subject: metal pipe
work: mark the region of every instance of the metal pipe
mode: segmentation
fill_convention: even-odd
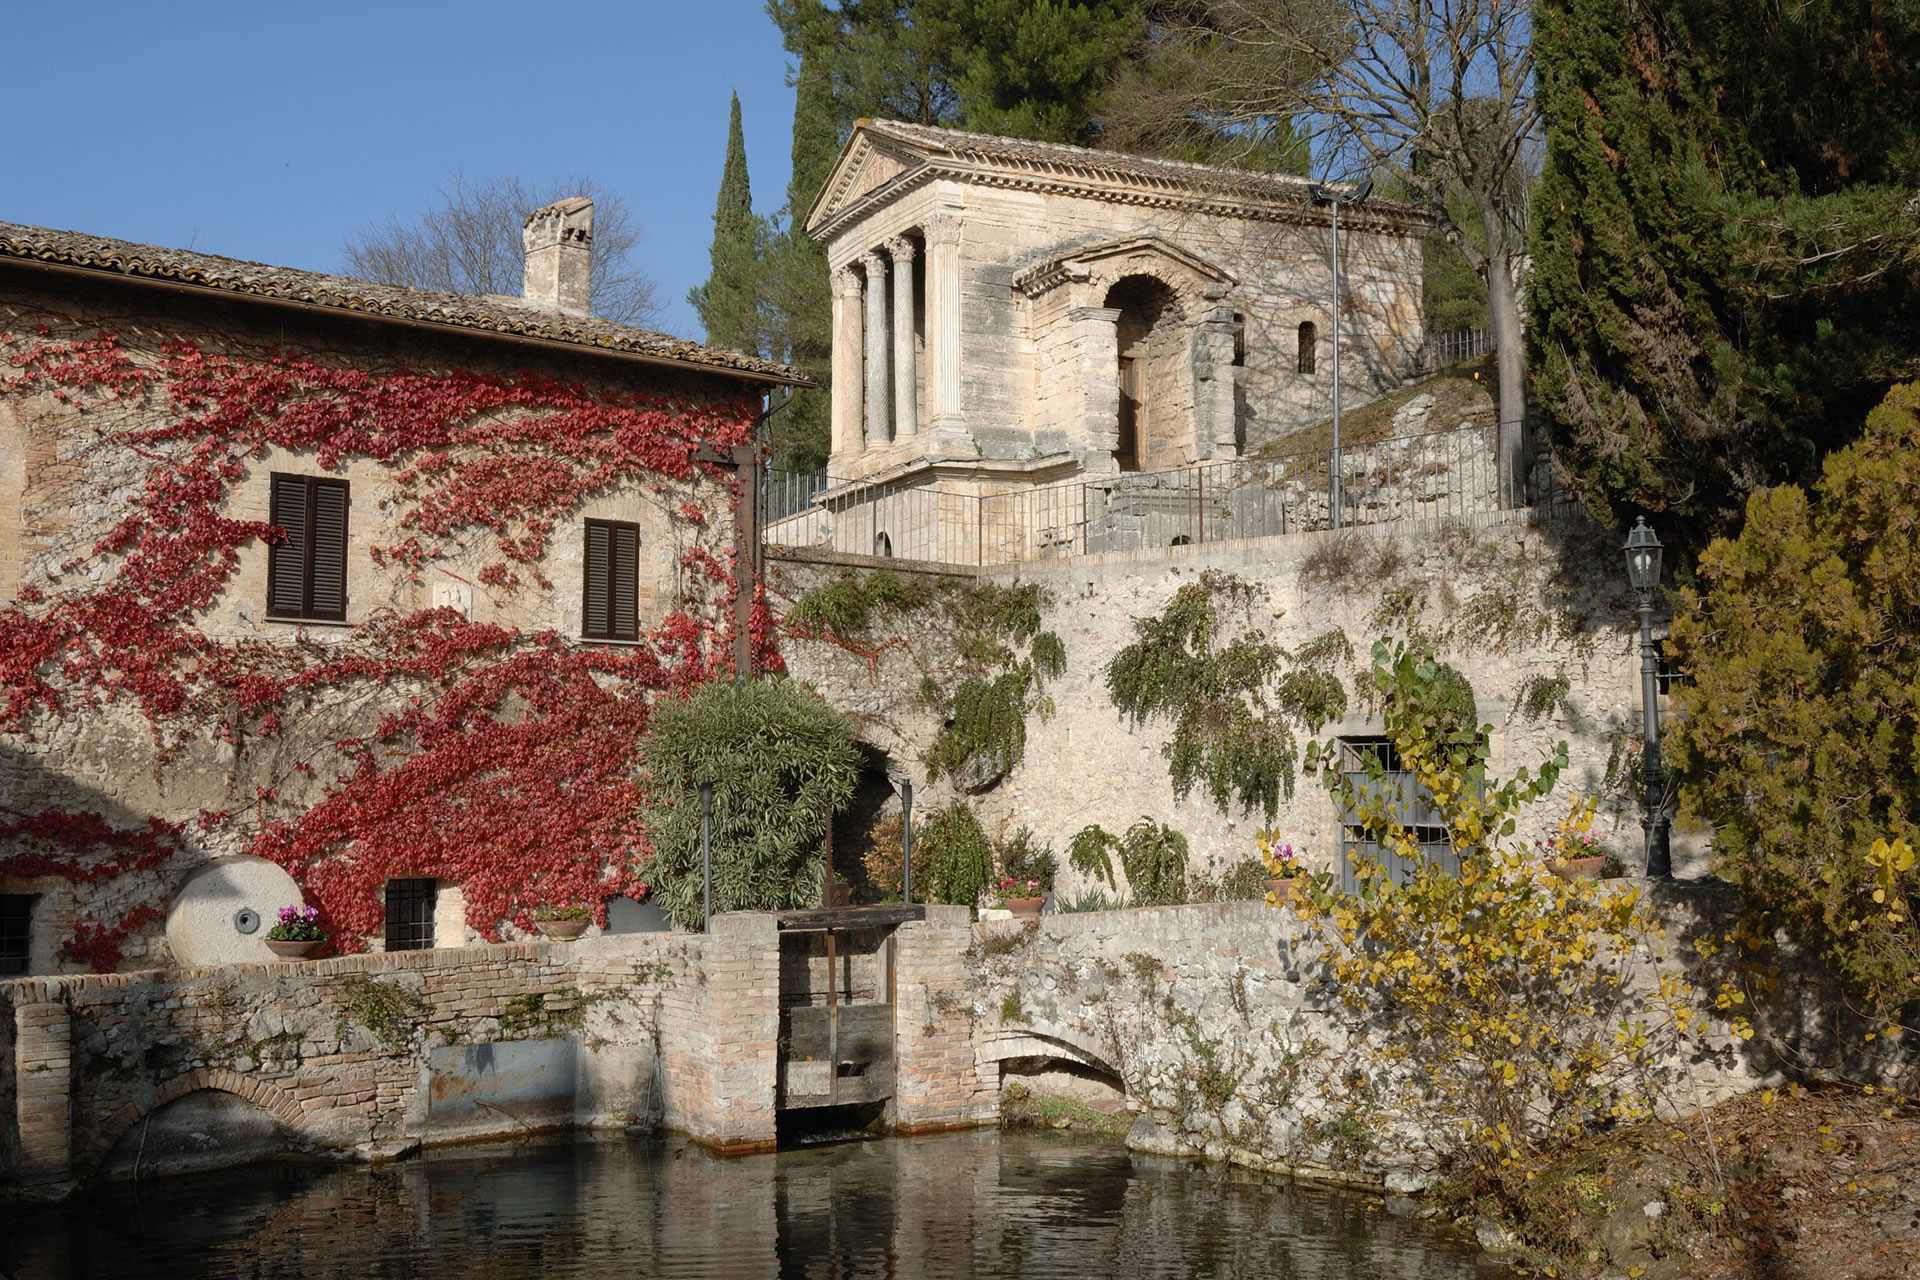
[[[911,865],[912,859],[912,818],[913,786],[910,780],[903,780],[901,792],[903,807],[903,902],[912,903]]]
[[[1340,378],[1341,310],[1338,235],[1338,215],[1340,201],[1330,201],[1333,287],[1332,314],[1332,430],[1331,471],[1329,484],[1331,528],[1342,528],[1341,509],[1343,501],[1341,472],[1340,419]]]
[[[699,784],[702,812],[701,832],[703,865],[703,932],[710,932],[712,905],[711,819],[713,788],[711,781],[704,781]]]

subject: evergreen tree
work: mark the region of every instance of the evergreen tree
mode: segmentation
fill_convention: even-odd
[[[757,354],[763,350],[760,317],[760,254],[762,226],[752,210],[740,105],[737,93],[732,96],[728,144],[714,218],[714,237],[710,253],[710,276],[706,283],[691,290],[688,299],[698,313],[710,345]]]
[[[825,45],[834,35],[828,12],[817,0],[789,0],[782,23],[786,46],[800,61],[792,78],[796,93],[791,172],[786,205],[769,237],[766,286],[771,339],[778,355],[806,373],[820,389],[796,391],[792,402],[769,421],[776,468],[804,473],[826,466],[830,452],[831,299],[825,248],[806,235],[800,225],[837,158],[841,140],[834,98],[830,54]]]
[[[1816,475],[1821,458],[1856,434],[1866,411],[1894,381],[1920,371],[1920,58],[1920,23],[1903,0],[1811,0],[1786,7],[1763,0],[1541,0],[1535,36],[1549,150],[1535,201],[1530,341],[1535,390],[1558,458],[1597,517],[1623,519],[1633,509],[1674,511],[1697,536],[1738,527],[1748,493]]]

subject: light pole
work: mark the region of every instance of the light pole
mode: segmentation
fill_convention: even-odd
[[[1650,878],[1671,876],[1669,822],[1666,813],[1659,740],[1657,659],[1652,634],[1652,609],[1661,578],[1663,547],[1642,515],[1630,532],[1624,549],[1629,580],[1637,596],[1641,648],[1644,749],[1644,825],[1647,874]]]
[[[1340,412],[1341,302],[1338,215],[1342,205],[1359,205],[1367,199],[1373,187],[1373,179],[1369,179],[1343,192],[1324,184],[1309,184],[1308,193],[1314,205],[1331,207],[1332,311],[1332,430],[1331,471],[1329,485],[1331,527],[1337,529],[1342,525],[1343,488],[1341,471]]]

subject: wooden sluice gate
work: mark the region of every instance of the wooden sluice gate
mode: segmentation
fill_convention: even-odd
[[[900,924],[927,918],[923,905],[865,906],[779,912],[776,917],[780,938],[780,1019],[777,1108],[785,1110],[879,1103],[895,1096],[895,932]]]

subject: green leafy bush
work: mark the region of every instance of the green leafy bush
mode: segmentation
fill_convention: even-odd
[[[914,839],[915,899],[971,906],[977,905],[983,892],[995,883],[990,844],[976,817],[964,803],[957,800],[945,808],[937,810],[915,826]]]
[[[827,819],[853,796],[859,761],[847,723],[814,692],[783,678],[743,684],[709,682],[684,701],[663,705],[655,713],[645,755],[656,859],[651,884],[653,897],[676,924],[698,928],[702,919],[701,809],[698,786],[702,778],[713,781],[713,911],[789,909],[819,904],[822,874],[819,850]]]
[[[867,629],[874,613],[887,610],[906,611],[927,604],[934,590],[921,579],[905,580],[882,570],[860,575],[848,569],[829,582],[804,593],[787,616],[787,623],[847,639],[859,636]]]
[[[1130,826],[1123,835],[1116,836],[1093,823],[1074,835],[1069,851],[1071,865],[1082,873],[1104,880],[1109,887],[1117,888],[1111,854],[1117,851],[1131,891],[1132,904],[1139,906],[1177,905],[1187,901],[1186,865],[1190,848],[1184,834],[1144,816]]]
[[[1920,385],[1898,386],[1868,418],[1864,438],[1829,458],[1813,496],[1787,485],[1751,497],[1739,538],[1715,540],[1699,558],[1697,591],[1682,597],[1671,635],[1692,683],[1676,687],[1670,742],[1682,797],[1714,827],[1716,870],[1740,887],[1760,937],[1783,925],[1820,946],[1833,969],[1883,1013],[1920,998],[1920,877],[1897,851],[1920,836],[1920,588]]]
[[[1045,892],[1052,889],[1057,872],[1057,859],[1053,850],[1037,838],[1030,826],[1022,824],[1006,839],[994,842],[993,853],[1002,876],[1021,882],[1037,882]]]

